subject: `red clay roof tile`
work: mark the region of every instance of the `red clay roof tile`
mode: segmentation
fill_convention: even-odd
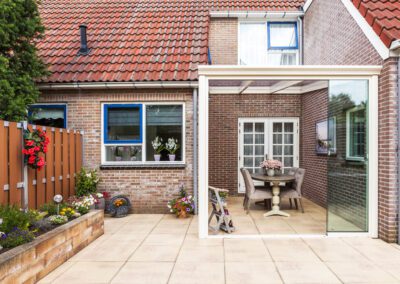
[[[197,65],[207,63],[209,12],[221,10],[288,11],[299,10],[306,0],[167,0],[41,0],[40,13],[46,28],[45,38],[38,42],[39,54],[49,66],[51,73],[43,82],[81,82],[90,81],[94,82],[109,81],[178,81],[197,80]],[[82,23],[87,25],[89,54],[84,56],[78,55],[80,44],[79,27]]]
[[[360,13],[367,21],[386,46],[389,48],[393,41],[400,39],[400,0],[351,0]]]

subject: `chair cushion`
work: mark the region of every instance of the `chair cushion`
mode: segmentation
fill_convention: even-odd
[[[282,198],[299,198],[301,197],[299,193],[294,189],[287,189],[283,191],[281,191],[280,196]]]
[[[272,194],[270,190],[257,190],[252,194],[251,194],[250,198],[253,199],[261,199],[259,200],[267,199],[271,199],[273,195]]]

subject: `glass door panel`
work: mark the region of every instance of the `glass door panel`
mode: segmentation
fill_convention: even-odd
[[[287,169],[295,166],[295,151],[294,152],[295,144],[295,134],[297,131],[294,122],[272,122],[272,133],[273,138],[272,141],[272,159],[278,160],[282,162],[283,166],[283,172]]]
[[[329,144],[327,167],[327,191],[328,201],[327,226],[328,232],[368,232],[368,178],[367,174],[368,166],[368,143],[367,139],[368,123],[367,111],[368,107],[368,80],[334,80],[329,82],[328,125],[328,137],[332,137],[336,140]]]
[[[247,121],[239,124],[240,129],[239,132],[240,137],[239,162],[239,169],[242,167],[247,169],[251,173],[260,173],[261,171],[260,164],[264,159],[266,151],[266,141],[265,137],[266,129],[264,121]],[[241,176],[240,171],[239,172],[239,192],[245,192],[244,183]],[[262,182],[255,182],[255,185],[262,185]]]

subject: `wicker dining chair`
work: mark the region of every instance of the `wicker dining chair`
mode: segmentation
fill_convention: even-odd
[[[295,180],[293,184],[292,188],[288,189],[285,190],[280,193],[280,196],[281,200],[285,198],[287,198],[295,200],[296,208],[298,207],[297,204],[297,200],[299,200],[300,206],[303,214],[304,212],[304,208],[302,202],[302,185],[303,183],[306,170],[301,168],[298,168],[295,174]]]

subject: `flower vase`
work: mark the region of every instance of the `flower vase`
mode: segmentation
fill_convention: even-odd
[[[168,155],[169,157],[170,162],[171,161],[175,161],[175,156],[176,158],[175,154],[170,154]]]
[[[154,154],[154,160],[156,161],[160,161],[161,155],[159,154]]]
[[[275,170],[273,169],[267,169],[267,175],[271,177],[273,177],[275,174]]]

